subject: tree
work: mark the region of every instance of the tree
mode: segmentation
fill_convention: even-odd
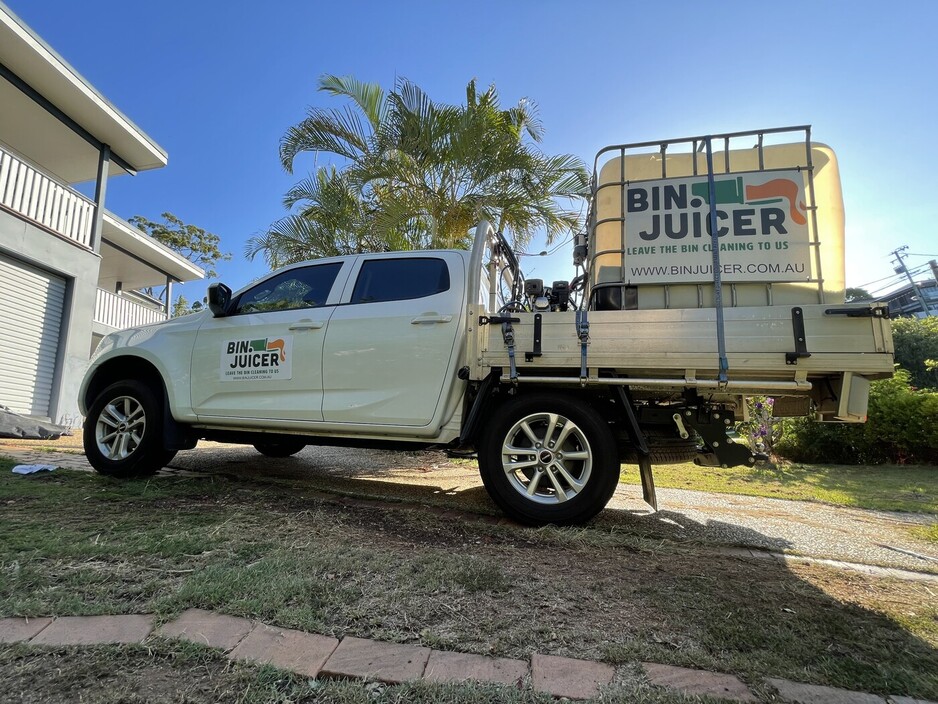
[[[190,306],[186,298],[180,294],[173,305],[172,316],[174,318],[198,312],[204,309],[204,303],[196,299]]]
[[[196,226],[187,224],[171,213],[165,211],[161,216],[165,222],[160,223],[151,221],[139,215],[130,218],[129,222],[156,240],[177,252],[205,270],[207,277],[212,278],[218,275],[213,266],[219,261],[228,261],[231,257],[230,253],[222,253],[219,248],[220,237]]]
[[[301,210],[274,223],[267,232],[249,239],[245,253],[250,259],[262,252],[269,266],[274,269],[289,263],[315,258],[382,250],[385,243],[377,238],[369,227],[368,214],[362,201],[344,176],[332,168],[321,168],[315,174],[297,184],[286,194],[284,201],[288,208],[303,202]]]
[[[845,302],[847,303],[873,300],[873,297],[866,289],[858,287],[848,287],[845,292]]]
[[[898,364],[909,372],[911,385],[918,388],[929,388],[938,390],[938,327],[938,317],[930,316],[925,318],[903,317],[892,320],[891,324],[895,350],[895,359]]]
[[[180,294],[173,306],[172,313],[172,317],[174,318],[189,314],[191,311],[187,300],[184,296]]]
[[[465,105],[435,103],[416,85],[402,78],[388,94],[378,84],[362,83],[353,78],[324,75],[318,84],[321,91],[350,101],[343,109],[309,108],[306,118],[287,130],[280,143],[280,158],[285,169],[292,173],[295,157],[304,152],[333,155],[341,164],[323,167],[289,191],[283,201],[288,208],[299,206],[298,211],[274,224],[267,232],[250,239],[245,252],[250,259],[262,252],[272,266],[330,253],[469,246],[469,230],[479,219],[489,219],[522,246],[541,228],[550,241],[562,234],[579,230],[582,225],[580,211],[560,205],[588,195],[588,175],[581,161],[572,155],[547,156],[536,147],[543,134],[533,103],[524,99],[508,110],[501,109],[494,85],[479,95],[474,80],[467,85]]]

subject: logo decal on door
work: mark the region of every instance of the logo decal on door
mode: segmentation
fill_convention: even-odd
[[[234,340],[223,342],[221,350],[220,376],[222,381],[281,379],[292,379],[292,335],[275,338],[269,338]]]

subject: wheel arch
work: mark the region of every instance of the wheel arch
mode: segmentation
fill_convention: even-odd
[[[486,424],[500,407],[519,398],[546,396],[576,403],[587,403],[601,412],[604,422],[613,427],[619,419],[611,414],[603,414],[602,410],[616,408],[616,414],[618,410],[617,401],[603,388],[593,388],[585,389],[577,387],[520,385],[516,387],[496,383],[492,388],[487,390],[480,388],[478,418],[472,419],[474,424],[470,425],[464,421],[463,436],[467,444],[476,445],[484,431]]]
[[[165,447],[173,449],[190,449],[195,446],[198,439],[189,426],[185,425],[174,418],[173,409],[176,408],[172,386],[166,383],[165,376],[153,361],[142,355],[130,354],[122,354],[102,361],[87,375],[81,391],[79,400],[82,413],[86,415],[98,394],[113,383],[126,379],[131,379],[146,384],[162,403],[163,442]]]
[[[124,379],[131,379],[140,381],[148,386],[159,397],[166,397],[168,390],[161,373],[151,361],[143,357],[135,355],[121,355],[107,360],[99,364],[88,377],[86,382],[83,386],[80,401],[81,410],[85,415],[99,393],[111,384]]]

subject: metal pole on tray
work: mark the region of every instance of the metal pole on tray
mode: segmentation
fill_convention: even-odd
[[[721,383],[728,381],[728,361],[726,355],[720,259],[714,173],[713,168],[712,143],[710,135],[705,137],[706,150],[709,205],[709,216],[714,288],[719,362],[719,374],[718,379]]]

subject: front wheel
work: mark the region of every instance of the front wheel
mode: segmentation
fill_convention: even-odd
[[[134,380],[125,380],[110,385],[99,394],[91,405],[83,430],[83,444],[86,456],[93,468],[101,474],[123,478],[154,474],[175,457],[175,451],[165,449],[162,445],[162,404],[148,386]]]
[[[479,450],[479,462],[482,479],[491,497],[507,515],[520,522],[533,525],[553,524],[562,525],[584,523],[601,511],[612,497],[618,482],[620,470],[615,439],[607,423],[585,402],[558,394],[532,394],[511,399],[498,409],[484,431]]]

